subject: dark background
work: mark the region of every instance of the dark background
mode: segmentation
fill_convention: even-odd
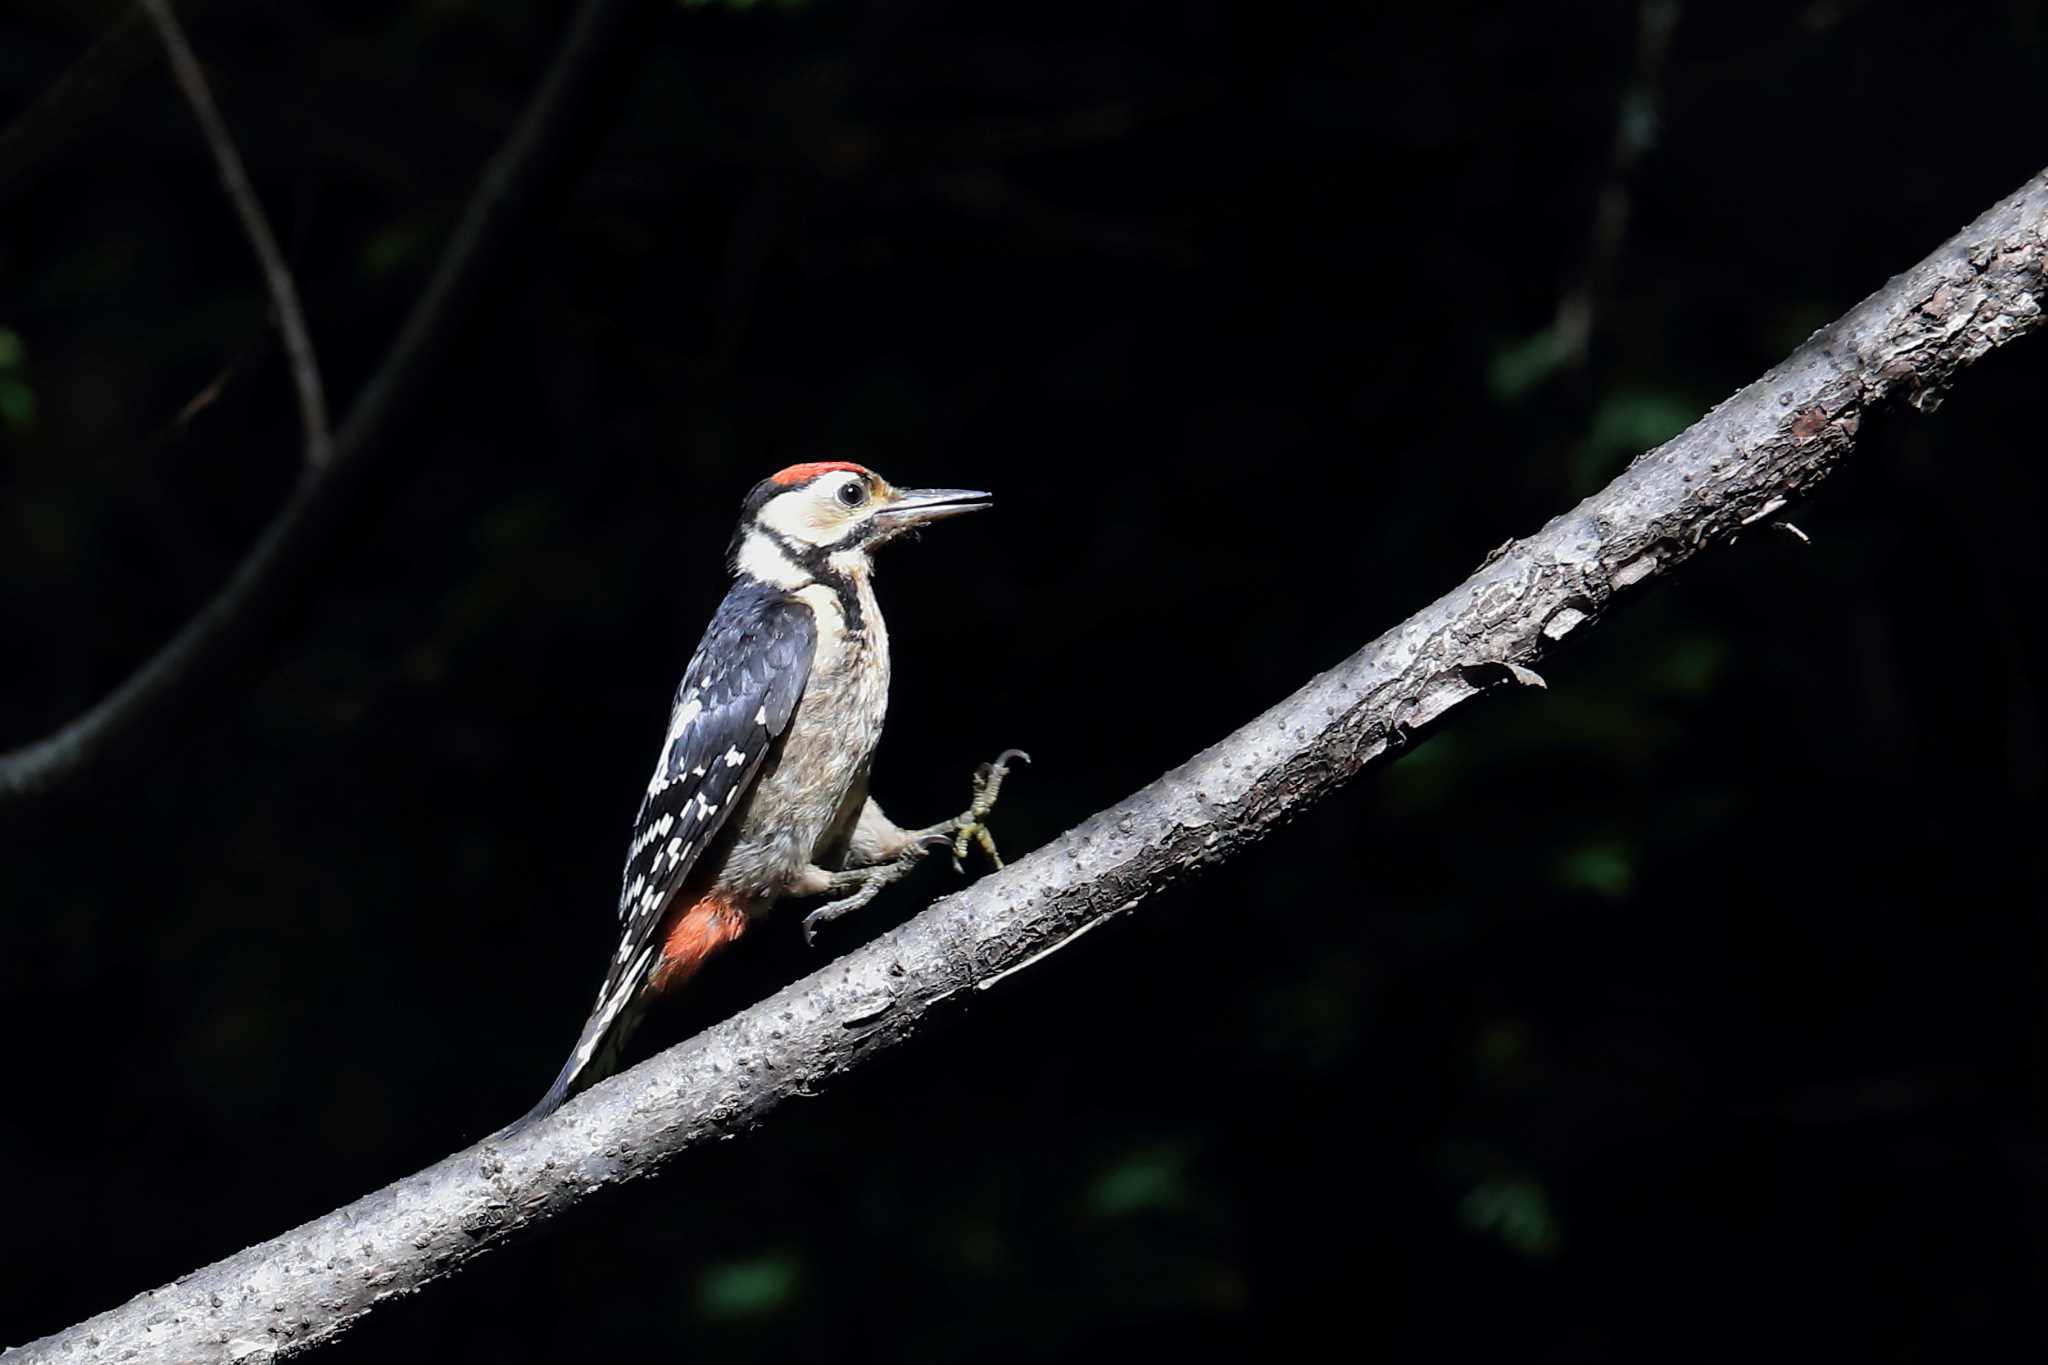
[[[1011,743],[1034,752],[997,821],[1009,849],[1028,850],[1238,725],[1614,474],[2047,164],[2048,4],[1689,4],[1660,63],[1638,38],[1663,5],[658,6],[568,184],[533,217],[394,438],[411,472],[312,581],[288,634],[143,770],[5,829],[0,869],[0,1342],[40,1335],[367,1192],[483,1135],[537,1096],[572,1040],[610,947],[618,863],[676,674],[724,586],[717,567],[741,493],[786,462],[851,457],[901,482],[989,486],[1000,508],[889,554],[882,585],[900,661],[877,792],[907,822],[956,810],[972,763]],[[1294,1343],[1377,1358],[1950,1360],[2041,1344],[2048,1173],[2042,881],[2041,406],[2048,340],[2032,338],[1970,370],[1939,414],[1872,419],[1854,462],[1795,518],[1814,544],[1758,529],[1550,661],[1551,690],[1497,700],[1260,848],[1017,980],[945,1032],[369,1321],[325,1359],[1044,1359],[1099,1347],[1214,1359]],[[0,743],[25,742],[105,693],[219,585],[297,477],[297,423],[259,280],[187,110],[133,21],[142,49],[119,78],[0,159]],[[184,12],[296,271],[337,409],[347,406],[417,292],[470,185],[556,45],[563,4],[194,4]],[[718,964],[672,1029],[718,1017],[903,916],[952,883],[934,867],[811,952],[783,916]],[[115,25],[118,6],[15,0],[0,16],[0,101],[14,118]],[[1556,345],[1559,310],[1591,316],[1584,353]]]

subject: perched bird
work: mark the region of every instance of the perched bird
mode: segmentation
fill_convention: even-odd
[[[622,879],[619,944],[575,1049],[542,1100],[512,1131],[533,1122],[609,1072],[650,999],[687,981],[708,957],[784,897],[837,896],[805,917],[807,940],[819,924],[859,908],[935,849],[951,847],[956,866],[974,844],[1002,865],[985,823],[1010,762],[1027,757],[1014,749],[976,771],[969,809],[951,820],[913,831],[895,825],[868,794],[870,764],[885,721],[890,673],[890,640],[872,587],[872,551],[922,525],[990,506],[990,494],[958,489],[900,489],[850,461],[792,465],[761,482],[747,495],[729,556],[735,582],[714,615],[675,693],[665,739],[636,817]]]

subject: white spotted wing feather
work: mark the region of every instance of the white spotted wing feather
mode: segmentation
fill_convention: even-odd
[[[786,730],[810,675],[816,625],[810,607],[778,590],[755,583],[741,583],[720,604],[678,687],[663,745],[636,817],[621,884],[619,944],[577,1047],[541,1104],[522,1124],[557,1107],[605,1046],[622,1041],[613,1034],[628,1004],[637,995],[660,950],[660,932],[669,904],[737,807],[745,801],[770,750]]]

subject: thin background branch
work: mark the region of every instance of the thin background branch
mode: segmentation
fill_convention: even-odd
[[[1639,162],[1658,138],[1663,74],[1682,11],[1680,0],[1640,0],[1634,65],[1621,97],[1607,173],[1597,193],[1591,238],[1580,272],[1561,297],[1551,333],[1558,367],[1567,370],[1583,369],[1588,357],[1596,305],[1606,292],[1626,232],[1630,211],[1630,185]]]
[[[315,350],[302,312],[296,286],[234,142],[218,110],[201,67],[167,0],[141,0],[163,43],[174,76],[192,110],[216,162],[225,192],[241,221],[261,269],[287,353],[301,415],[304,440],[304,459],[313,467],[325,466],[333,447],[325,396]]]
[[[516,230],[550,176],[576,160],[567,153],[592,108],[614,98],[628,85],[614,64],[643,57],[649,44],[622,40],[629,20],[662,12],[654,0],[585,0],[520,118],[484,169],[418,301],[337,429],[327,463],[307,468],[292,495],[223,585],[166,644],[97,704],[39,739],[0,755],[0,812],[29,808],[42,799],[78,791],[116,771],[134,766],[201,707],[220,698],[214,683],[244,666],[271,638],[301,586],[391,479],[406,471],[387,440],[395,417],[419,389],[459,325],[477,285],[508,233]]]
[[[1730,543],[1818,485],[1851,454],[1862,426],[1888,398],[1931,412],[1961,369],[2041,324],[2048,295],[2048,173],[2042,174],[1671,441],[1643,455],[1612,483],[1530,536],[1503,544],[1465,582],[1194,759],[1058,839],[790,987],[587,1093],[516,1138],[487,1140],[342,1209],[5,1356],[11,1362],[271,1360],[326,1343],[382,1304],[411,1294],[598,1192],[651,1174],[678,1155],[755,1126],[788,1099],[812,1094],[1192,873],[1239,853],[1348,780],[1398,754],[1460,706],[1496,686],[1543,685],[1531,666],[1629,592],[1672,572],[1706,548]]]

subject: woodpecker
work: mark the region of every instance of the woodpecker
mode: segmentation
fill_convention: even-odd
[[[539,1104],[508,1131],[530,1124],[611,1071],[634,1025],[653,998],[690,980],[706,959],[785,897],[837,896],[808,914],[802,926],[809,941],[820,924],[859,908],[938,848],[951,848],[956,869],[976,845],[1000,868],[1001,859],[985,822],[1010,763],[1029,759],[1013,749],[975,771],[968,809],[952,819],[919,830],[898,827],[868,794],[870,765],[885,720],[890,673],[889,636],[873,590],[873,550],[920,526],[990,506],[990,494],[962,489],[899,489],[858,463],[831,461],[791,465],[761,482],[747,495],[728,557],[734,582],[703,635],[674,694],[666,735],[633,824],[618,906],[620,939],[587,1021],[567,1062]]]

